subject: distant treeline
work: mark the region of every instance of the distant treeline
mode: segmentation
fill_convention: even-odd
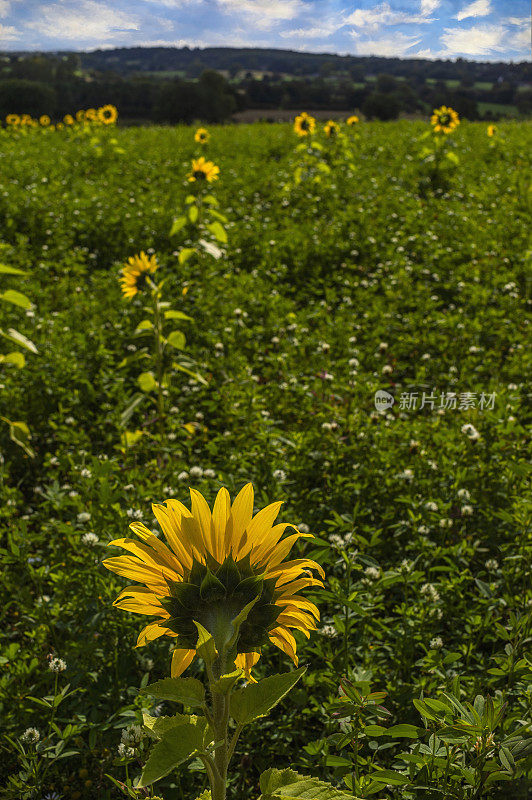
[[[268,118],[268,112],[276,109],[359,110],[369,118],[392,119],[402,114],[425,114],[433,107],[444,103],[452,106],[463,116],[470,119],[497,118],[507,112],[525,114],[532,113],[531,64],[520,64],[409,60],[311,54],[287,51],[220,48],[200,50],[164,48],[133,48],[80,54],[3,54],[0,61],[0,116],[12,113],[49,114],[57,119],[78,109],[111,103],[117,106],[122,120],[173,122],[200,120],[215,122],[227,120],[236,110],[261,109]]]

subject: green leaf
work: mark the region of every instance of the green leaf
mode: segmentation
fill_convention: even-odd
[[[423,730],[415,726],[407,724],[398,724],[387,729],[386,733],[394,738],[404,737],[417,739]]]
[[[210,664],[214,661],[218,654],[213,637],[199,622],[193,620],[198,632],[198,640],[196,646],[196,654],[207,663]]]
[[[255,684],[251,684],[237,691],[232,695],[230,711],[232,717],[241,725],[248,724],[257,718],[266,715],[295,685],[306,670],[306,666],[292,672],[270,676]]]
[[[129,404],[126,408],[122,413],[120,419],[120,426],[125,427],[128,423],[137,407],[138,407],[143,403],[146,398],[145,394],[136,393]]]
[[[34,452],[30,446],[29,443],[31,439],[31,433],[26,423],[19,421],[12,421],[7,418],[2,416],[0,419],[6,423],[9,427],[9,434],[12,441],[23,449],[30,457],[34,457]]]
[[[178,256],[178,261],[180,265],[185,264],[192,256],[196,252],[196,248],[192,248],[182,248]]]
[[[164,313],[165,319],[177,319],[191,321],[192,317],[189,316],[180,311],[174,310],[169,310]]]
[[[459,165],[459,158],[457,154],[453,152],[449,151],[445,154],[448,160],[455,165]]]
[[[189,209],[188,210],[188,215],[190,222],[194,224],[197,221],[199,213],[198,208],[196,205],[190,205]]]
[[[28,297],[22,293],[11,289],[6,291],[0,295],[0,299],[18,306],[26,310],[32,309],[32,304]]]
[[[177,349],[184,349],[186,340],[184,334],[180,331],[176,330],[171,332],[167,338],[167,343],[173,347]]]
[[[219,221],[215,221],[208,224],[207,228],[215,237],[219,242],[223,243],[227,243],[228,240],[226,232],[222,225]]]
[[[196,380],[204,385],[208,385],[208,383],[200,374],[189,369],[185,366],[176,362],[172,363],[173,368],[183,372],[194,378]]]
[[[153,717],[143,711],[143,723],[149,734],[156,738],[160,739],[167,731],[178,726],[191,723],[191,715],[178,714],[171,716]]]
[[[153,323],[150,319],[145,319],[140,322],[135,331],[135,333],[139,333],[145,331],[151,331],[153,328]]]
[[[387,785],[398,786],[410,783],[410,779],[406,776],[391,770],[379,770],[370,774],[371,779]]]
[[[223,675],[211,685],[211,690],[219,694],[227,694],[230,692],[237,681],[245,675],[242,669],[236,669],[235,671]]]
[[[186,205],[190,205],[192,203],[196,202],[196,198],[194,195],[190,194],[185,198],[185,203]]]
[[[140,374],[137,379],[138,384],[141,390],[146,393],[152,391],[157,388],[157,383],[152,372],[146,372]]]
[[[277,800],[277,798],[292,798],[292,800],[356,800],[351,793],[347,793],[317,779],[299,775],[290,769],[280,770],[270,768],[260,776],[260,788],[262,793],[259,800]]]
[[[25,271],[0,263],[0,274],[8,274],[25,275],[26,273]]]
[[[229,650],[236,644],[241,626],[247,618],[252,609],[259,599],[260,595],[258,595],[242,609],[242,610],[231,622],[232,634],[226,648]]]
[[[194,678],[167,678],[156,682],[140,690],[141,692],[161,699],[179,702],[188,707],[200,707],[204,705],[205,699],[205,691],[202,683],[198,680]]]
[[[120,439],[122,446],[127,449],[132,447],[141,439],[145,432],[141,430],[129,431],[126,430],[121,434]]]
[[[187,219],[184,215],[174,219],[170,231],[169,236],[173,236],[179,232],[187,223]]]
[[[38,351],[35,345],[26,337],[13,328],[9,328],[7,332],[0,330],[0,335],[1,335],[13,342],[36,354]]]
[[[203,203],[212,206],[216,206],[216,208],[219,204],[216,198],[212,195],[207,195],[203,197]]]
[[[136,788],[144,788],[167,775],[176,767],[185,761],[198,750],[202,748],[203,740],[203,727],[198,725],[186,724],[174,727],[167,731],[153,749],[144,768],[140,781]]]
[[[227,217],[221,213],[213,209],[211,209],[210,213],[212,217],[213,217],[218,220],[222,223],[227,223],[228,221]]]
[[[4,356],[0,356],[0,360],[5,363],[11,364],[20,369],[24,367],[25,363],[25,356],[20,351],[14,351],[9,353]]]

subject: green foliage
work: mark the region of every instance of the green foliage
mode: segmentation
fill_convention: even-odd
[[[249,684],[245,687],[234,692],[231,697],[230,714],[239,725],[246,725],[259,717],[267,714],[295,685],[306,671],[306,666],[289,673],[269,676],[254,684]]]

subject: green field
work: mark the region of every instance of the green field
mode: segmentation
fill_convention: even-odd
[[[325,582],[303,591],[320,609],[321,619],[309,640],[296,633],[299,664],[309,668],[296,687],[270,714],[246,727],[233,757],[228,798],[259,798],[258,776],[272,765],[328,781],[339,790],[318,795],[323,800],[373,797],[382,800],[527,800],[532,775],[531,518],[527,495],[526,413],[530,370],[527,289],[531,128],[528,123],[502,122],[491,140],[484,124],[464,123],[452,134],[442,176],[425,153],[427,122],[364,123],[335,143],[320,137],[322,149],[315,157],[300,151],[291,125],[212,126],[204,155],[220,167],[219,179],[208,185],[219,217],[209,217],[209,200],[186,177],[199,150],[190,127],[2,133],[0,185],[1,263],[25,274],[1,274],[2,292],[21,292],[29,302],[8,294],[1,306],[2,353],[21,352],[26,358],[2,363],[0,417],[29,426],[26,452],[0,427],[2,623],[0,637],[1,796],[11,800],[112,800],[125,796],[115,782],[140,775],[152,742],[148,736],[120,749],[143,714],[175,714],[182,707],[137,691],[169,674],[173,640],[165,636],[135,650],[138,633],[149,619],[111,606],[126,580],[102,568],[101,559],[121,553],[108,542],[128,535],[128,524],[140,520],[162,537],[150,506],[173,497],[190,506],[189,486],[199,490],[211,506],[222,485],[234,496],[250,480],[255,488],[255,509],[283,499],[280,518],[316,535],[297,541],[290,558],[313,558],[325,569]],[[164,325],[180,329],[161,356],[166,378],[158,390],[148,289],[127,301],[118,282],[125,260],[143,250],[157,256],[164,300],[191,320],[169,318]],[[202,761],[195,757],[136,797],[194,800],[208,785]],[[268,643],[254,672],[257,679],[293,669],[292,661]],[[335,717],[342,675],[367,699]],[[203,198],[199,215],[169,236],[173,221],[197,203],[198,190]],[[377,411],[374,394],[385,389],[395,403]],[[203,678],[203,664],[196,658],[184,675]],[[382,714],[366,695],[385,691]],[[49,656],[65,660],[65,671],[50,672]],[[32,341],[37,353],[12,337],[10,328]]]

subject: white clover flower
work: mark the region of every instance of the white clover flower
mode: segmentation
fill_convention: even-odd
[[[474,512],[474,508],[470,505],[466,505],[462,506],[461,511],[462,516],[472,516]]]
[[[124,492],[125,491],[131,491],[135,488],[133,484],[128,484],[123,487]]]
[[[56,456],[52,456],[50,459],[49,464],[52,466],[56,466],[60,464],[59,460]]]
[[[83,523],[90,521],[91,517],[91,514],[87,512],[79,512],[77,516],[77,520],[78,522]]]
[[[130,758],[134,757],[135,753],[134,748],[128,747],[122,742],[118,746],[117,750],[119,758]]]
[[[499,565],[497,560],[495,559],[488,559],[485,564],[486,569],[489,571],[495,571],[498,569]]]
[[[201,466],[192,466],[190,470],[190,476],[193,478],[200,478],[203,476],[204,472]]]
[[[273,471],[273,478],[278,481],[282,482],[286,480],[287,475],[285,471],[281,469],[278,469]]]
[[[127,516],[131,519],[140,520],[143,518],[143,513],[141,510],[137,509],[129,508],[126,512]]]
[[[337,635],[337,631],[333,624],[326,624],[321,627],[320,632],[325,636],[330,637],[328,638],[333,638]]]
[[[343,547],[344,543],[343,537],[337,534],[332,534],[329,536],[329,540],[333,546],[339,548]]]
[[[378,580],[380,577],[380,570],[379,568],[368,566],[370,567],[368,567],[364,569],[364,573],[369,579],[374,580]]]
[[[418,533],[422,535],[425,535],[429,533],[429,529],[427,526],[421,525],[418,529]]]
[[[143,736],[143,732],[141,726],[134,724],[123,730],[121,736],[121,740],[123,744],[130,747],[135,745],[139,743]]]
[[[359,366],[359,361],[358,359],[353,357],[354,358],[350,358],[348,362],[349,366],[353,368],[358,368]]]
[[[84,534],[81,538],[82,543],[88,547],[92,547],[96,545],[99,541],[99,537],[93,532],[89,532]]]
[[[413,563],[407,559],[403,559],[400,566],[402,571],[406,572],[410,572],[411,571],[413,567]]]
[[[382,352],[388,349],[388,343],[386,342],[382,342],[378,344],[378,349]]]
[[[214,344],[215,350],[220,351],[220,352],[224,350],[224,345],[222,342],[218,342]]]
[[[180,481],[186,481],[189,477],[189,473],[186,471],[182,471],[177,475],[177,479]]]
[[[328,422],[323,422],[321,426],[322,429],[328,431],[332,430],[332,423]]]
[[[412,481],[414,477],[414,471],[408,468],[401,473],[399,473],[397,477],[404,480],[411,481]]]
[[[303,522],[298,525],[298,528],[301,533],[309,533],[310,529],[308,525],[305,523]]]
[[[457,497],[462,500],[469,500],[470,498],[470,494],[468,490],[464,488],[460,489],[459,489],[457,493]]]
[[[209,478],[215,478],[216,476],[216,474],[214,470],[209,468],[204,471],[204,477]]]
[[[278,336],[273,336],[271,339],[271,343],[275,345],[279,344],[280,340]]]
[[[80,476],[83,478],[90,478],[92,477],[92,473],[90,469],[86,468],[83,468],[80,472]]]
[[[439,524],[440,528],[444,529],[445,528],[451,528],[453,524],[453,520],[448,518],[443,518],[439,520]]]
[[[431,639],[430,644],[430,648],[433,649],[441,649],[443,646],[443,642],[442,637],[438,636]]]
[[[438,505],[433,501],[429,501],[425,503],[425,509],[433,512],[438,511]]]
[[[387,364],[383,366],[382,370],[382,374],[389,374],[393,372],[393,368],[391,365]]]
[[[40,739],[41,735],[38,729],[34,727],[28,727],[22,735],[21,738],[22,741],[29,744],[33,744],[37,743]]]
[[[73,425],[76,424],[76,421],[74,417],[70,416],[69,416],[65,418],[65,424],[69,425]]]
[[[433,584],[427,583],[421,586],[420,592],[422,596],[426,597],[435,603],[439,602],[440,596],[436,588]]]
[[[49,663],[49,670],[52,672],[57,673],[65,671],[68,668],[66,663],[63,659],[55,657],[51,659]]]
[[[470,440],[475,441],[480,438],[480,433],[476,429],[471,423],[465,423],[461,428],[461,432],[465,434]]]

